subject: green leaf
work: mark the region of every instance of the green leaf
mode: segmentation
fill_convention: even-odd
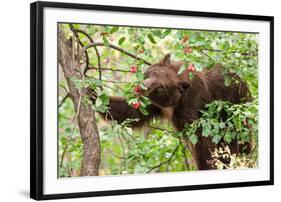
[[[129,100],[128,99],[128,104],[131,105],[133,103],[138,102],[138,98],[134,98]]]
[[[240,116],[235,116],[233,120],[234,122],[235,127],[237,131],[240,131],[241,127],[241,121]]]
[[[210,124],[207,124],[204,128],[203,126],[202,136],[207,137],[210,135],[210,126],[211,128]]]
[[[140,102],[140,107],[141,105],[144,109],[146,106],[146,104],[144,102]]]
[[[196,46],[196,47],[200,46],[204,46],[206,43],[203,41],[196,41],[195,43],[191,44],[190,43],[190,47],[192,47]]]
[[[227,132],[224,136],[224,141],[229,144],[230,142],[231,144],[232,138],[232,137],[230,133],[231,132]]]
[[[218,144],[221,139],[221,136],[219,135],[214,135],[212,139],[212,143],[213,142],[216,144]]]
[[[91,36],[97,31],[95,30],[93,25],[89,25],[87,26],[88,32],[88,34]]]
[[[108,33],[110,30],[109,26],[104,26],[103,28],[103,32],[104,32]]]
[[[203,69],[203,67],[198,63],[193,63],[195,66],[197,71],[202,71]]]
[[[156,44],[156,42],[154,38],[150,32],[147,36],[149,39],[151,43]]]
[[[115,32],[118,31],[119,27],[117,26],[113,26],[110,31],[110,35],[111,34]]]
[[[137,80],[140,81],[144,80],[144,74],[142,72],[138,71],[135,75],[136,75]]]
[[[124,42],[126,39],[126,37],[122,37],[118,40],[118,44],[121,46]]]
[[[102,99],[102,103],[105,105],[108,105],[110,100],[108,95],[104,93],[103,93],[101,97],[100,98]]]
[[[109,46],[109,42],[107,38],[104,36],[103,37],[103,41],[105,46]]]
[[[141,88],[144,90],[148,90],[148,88],[142,83],[140,83]]]
[[[108,107],[104,105],[100,105],[99,107],[94,106],[94,110],[98,112],[105,113],[108,109]]]
[[[192,72],[189,72],[189,76],[188,74],[190,80],[192,80],[194,76]]]
[[[138,39],[138,42],[142,45],[146,44],[145,43],[145,39],[144,36],[140,35]]]
[[[190,142],[194,145],[198,142],[198,138],[197,135],[192,134],[189,138]]]
[[[225,123],[224,122],[220,122],[219,125],[219,126],[221,129],[225,128]]]
[[[153,33],[153,35],[157,37],[162,38],[162,34],[161,30],[155,30],[151,32]]]
[[[103,103],[101,98],[99,96],[96,100],[95,105],[97,107],[101,106]]]
[[[162,34],[163,38],[170,34],[172,30],[170,29],[166,29]]]
[[[186,65],[182,65],[179,70],[178,73],[179,76],[181,74],[186,70],[187,66]]]
[[[147,116],[149,113],[144,107],[140,106],[139,111],[140,109],[140,111],[143,115]]]
[[[149,100],[150,99],[144,96],[142,96],[141,99],[143,103],[147,105],[151,104],[151,101]]]
[[[226,51],[230,48],[230,42],[229,41],[225,41],[221,46],[221,50],[222,49]]]
[[[95,90],[97,87],[102,86],[102,82],[100,80],[92,79],[86,79],[85,81],[89,86],[91,89]]]
[[[73,27],[76,29],[80,29],[80,24],[73,24]]]

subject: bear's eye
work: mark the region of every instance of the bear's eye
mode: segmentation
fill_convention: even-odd
[[[163,87],[159,87],[155,90],[158,90],[156,91],[160,93],[164,92],[164,88]]]
[[[155,72],[155,71],[151,73],[151,76],[156,77],[158,76],[158,72]]]

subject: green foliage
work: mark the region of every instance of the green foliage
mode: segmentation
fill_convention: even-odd
[[[144,173],[154,171],[153,167],[160,172],[169,171],[179,171],[187,169],[183,158],[182,152],[186,152],[186,155],[191,156],[185,148],[183,151],[183,146],[181,145],[178,137],[172,136],[167,131],[154,128],[150,128],[149,134],[144,136],[141,132],[133,131],[130,127],[130,122],[136,120],[128,120],[118,125],[114,120],[110,126],[111,127],[106,126],[101,128],[100,132],[102,139],[102,153],[104,160],[101,168],[105,172],[102,174],[123,174]],[[160,121],[153,120],[155,125]],[[106,162],[112,162],[108,166]],[[160,164],[164,162],[168,162],[161,165]],[[119,145],[115,143],[119,141]],[[111,154],[113,155],[106,155]]]
[[[58,115],[59,139],[59,176],[61,177],[65,177],[79,175],[81,165],[81,161],[83,153],[83,146],[82,141],[80,137],[79,130],[73,126],[72,119],[71,119],[74,113],[74,108],[71,100],[67,98],[64,103],[59,109]]]
[[[252,102],[237,104],[233,104],[221,101],[217,101],[207,104],[205,109],[201,111],[202,117],[192,123],[185,125],[185,130],[177,133],[170,123],[154,119],[149,123],[149,127],[138,130],[132,130],[130,124],[133,120],[128,120],[120,124],[115,122],[107,123],[97,114],[96,119],[100,134],[101,154],[100,175],[107,175],[128,174],[152,172],[167,172],[194,170],[193,166],[186,163],[192,156],[182,142],[182,138],[186,138],[194,145],[198,143],[197,129],[201,131],[204,137],[211,137],[213,142],[217,144],[222,140],[230,144],[236,137],[241,142],[254,142],[254,147],[257,148],[258,138],[258,42],[256,34],[227,32],[167,29],[113,26],[88,25],[74,24],[75,28],[83,30],[96,42],[100,42],[106,45],[97,47],[101,57],[97,57],[95,48],[88,49],[89,67],[96,67],[87,71],[86,77],[80,80],[73,78],[72,80],[79,91],[89,87],[97,92],[96,101],[93,105],[93,109],[98,112],[107,112],[110,95],[125,97],[129,105],[136,102],[140,103],[139,111],[147,116],[147,107],[151,104],[149,99],[135,92],[136,85],[143,88],[144,72],[148,67],[144,60],[153,64],[161,60],[166,53],[171,53],[174,60],[180,60],[185,62],[177,74],[182,74],[191,63],[197,71],[203,71],[218,63],[222,64],[224,68],[224,73],[235,72],[248,84],[253,98]],[[83,151],[83,146],[77,124],[72,122],[75,112],[71,99],[67,98],[58,109],[59,141],[59,177],[79,176]],[[230,168],[255,167],[257,162],[257,149],[249,156],[236,156],[226,151],[227,155],[232,157]],[[67,93],[62,89],[67,87],[65,79],[60,75],[59,104]],[[139,60],[109,47],[110,43],[126,51],[143,59]],[[68,24],[60,24],[59,26],[68,38],[73,36]],[[90,42],[85,35],[79,33],[79,38],[83,45],[87,46]],[[232,78],[225,76],[225,85],[227,86],[236,81]],[[102,68],[108,68],[112,70],[102,70],[102,76],[98,72],[99,62]],[[220,119],[221,111],[227,114],[227,120]],[[85,66],[85,58],[81,58],[81,64],[81,71]],[[132,65],[137,67],[137,73],[130,72]],[[220,162],[215,162],[218,169],[222,168]],[[83,102],[89,102],[88,97],[83,97]],[[193,79],[192,72],[188,78]],[[220,155],[219,151],[215,151]]]
[[[126,39],[126,37],[122,37],[118,40],[118,44],[121,45],[123,44]]]
[[[256,100],[241,104],[233,104],[228,102],[222,101],[215,101],[211,103],[206,105],[206,110],[201,111],[202,117],[191,124],[185,124],[185,133],[191,140],[191,137],[196,136],[196,132],[198,129],[202,129],[202,136],[207,137],[211,137],[213,142],[216,144],[218,144],[222,138],[228,143],[230,143],[235,139],[241,142],[250,142],[253,137],[257,135],[258,130],[257,125],[258,119],[257,115],[258,111],[258,104]],[[221,117],[221,113],[226,114],[227,119],[223,120]]]
[[[102,90],[99,87],[96,92],[97,92],[97,96],[95,104],[93,108],[94,110],[98,112],[105,113],[108,109],[109,101],[109,97],[106,93],[106,92]]]

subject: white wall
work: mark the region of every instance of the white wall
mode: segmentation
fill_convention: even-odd
[[[1,141],[0,146],[0,201],[23,201],[28,200],[29,184],[29,6],[30,0],[1,1],[0,20],[0,69],[0,134]],[[278,1],[262,0],[249,1],[241,0],[225,1],[227,0],[197,0],[193,1],[183,0],[163,1],[165,0],[135,0],[131,1],[125,0],[84,0],[83,3],[101,4],[143,7],[150,7],[176,9],[203,11],[237,13],[264,15],[275,15],[275,110],[275,143],[275,157],[275,186],[270,186],[226,189],[164,193],[123,196],[77,199],[69,200],[86,201],[138,201],[171,201],[176,200],[183,201],[213,201],[224,200],[228,202],[235,201],[266,201],[272,199],[280,198],[281,191],[280,182],[280,146],[281,140],[280,135],[281,129],[280,118],[281,120],[280,93],[279,87],[281,84],[281,79],[279,78],[281,61],[280,53],[281,19],[280,6],[277,5]]]

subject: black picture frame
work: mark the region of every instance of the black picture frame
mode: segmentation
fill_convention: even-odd
[[[115,195],[146,193],[179,191],[222,188],[267,185],[274,185],[274,179],[274,107],[274,41],[274,17],[270,16],[247,15],[220,13],[176,10],[144,8],[113,6],[95,5],[68,3],[46,2],[35,2],[30,5],[30,45],[31,49],[30,58],[31,63],[30,78],[31,78],[30,82],[31,86],[30,90],[31,94],[30,100],[30,117],[31,123],[30,128],[30,197],[37,200],[70,198]],[[43,26],[44,20],[43,10],[45,7],[67,9],[72,9],[110,11],[137,13],[157,14],[183,16],[207,17],[245,20],[264,21],[268,21],[270,24],[270,94],[270,174],[270,180],[264,181],[229,183],[196,185],[168,187],[159,187],[138,189],[120,190],[71,193],[45,195],[43,191],[43,128],[48,126],[43,126],[43,107],[44,103],[43,88]]]

